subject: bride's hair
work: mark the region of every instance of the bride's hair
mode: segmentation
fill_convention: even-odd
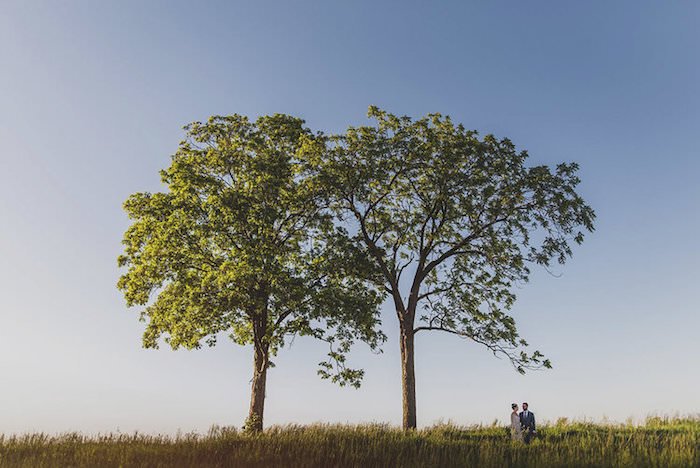
[[[511,406],[512,409],[516,409],[517,408],[517,404],[515,403],[514,402]]]

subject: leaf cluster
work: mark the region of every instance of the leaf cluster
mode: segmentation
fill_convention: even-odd
[[[327,144],[308,158],[314,162],[319,178],[328,188],[336,215],[354,228],[354,242],[366,247],[381,275],[385,291],[393,297],[401,327],[416,327],[412,331],[439,330],[465,337],[485,346],[498,355],[505,355],[519,371],[551,364],[537,351],[529,354],[522,350],[528,344],[519,337],[513,318],[507,313],[515,301],[514,286],[528,280],[531,265],[549,266],[556,262],[563,264],[572,254],[572,245],[583,242],[585,231],[592,231],[595,214],[576,191],[579,181],[576,163],[562,163],[555,167],[527,165],[528,152],[517,150],[510,140],[487,135],[483,137],[439,114],[432,114],[417,120],[393,115],[371,106],[368,114],[376,124],[349,128],[345,134],[332,137]]]
[[[253,344],[273,357],[289,337],[306,334],[340,346],[328,356],[336,365],[336,374],[322,366],[322,376],[335,377],[339,382],[358,385],[360,376],[345,369],[344,355],[358,338],[376,350],[385,337],[376,328],[378,322],[377,309],[383,294],[371,285],[373,270],[360,249],[347,240],[347,233],[336,225],[326,208],[326,193],[304,159],[302,148],[315,146],[325,138],[308,130],[301,119],[278,114],[261,117],[253,122],[241,115],[211,117],[206,123],[196,122],[186,127],[186,136],[161,177],[168,190],[160,193],[135,193],[123,205],[132,222],[123,237],[124,251],[117,262],[127,270],[117,282],[129,306],[144,306],[141,317],[147,324],[143,339],[144,347],[158,347],[161,338],[173,348],[198,348],[204,343],[214,345],[221,333],[227,333],[236,344]]]

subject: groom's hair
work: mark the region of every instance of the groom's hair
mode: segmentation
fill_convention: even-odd
[[[529,406],[527,402],[523,402],[523,405],[528,405]]]

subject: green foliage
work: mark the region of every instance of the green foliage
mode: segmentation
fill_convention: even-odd
[[[273,427],[257,435],[226,428],[213,428],[208,435],[185,434],[174,438],[139,434],[103,435],[91,437],[78,434],[55,436],[36,434],[7,437],[0,435],[0,465],[4,467],[28,467],[37,468],[61,466],[86,467],[222,467],[330,467],[379,467],[390,466],[413,467],[605,467],[681,467],[700,466],[700,422],[696,419],[667,419],[640,426],[573,423],[539,427],[542,436],[529,445],[511,442],[508,427],[465,427],[443,424],[415,431],[405,432],[387,425],[361,425],[357,426],[325,425]]]
[[[253,434],[259,431],[258,427],[262,427],[262,422],[259,415],[255,414],[250,414],[246,420],[242,429],[244,433],[249,434]]]
[[[324,205],[325,193],[300,156],[302,146],[314,146],[324,138],[311,132],[299,118],[277,114],[250,121],[244,116],[213,117],[204,123],[197,122],[186,127],[186,138],[180,145],[169,168],[160,172],[167,191],[161,193],[135,193],[123,205],[132,222],[123,239],[125,250],[117,262],[128,270],[117,282],[129,306],[144,306],[141,317],[147,324],[143,339],[144,347],[156,348],[162,339],[174,349],[214,345],[219,334],[226,333],[239,345],[253,344],[266,357],[275,355],[289,337],[306,334],[329,342],[333,348],[326,366],[321,368],[321,376],[358,386],[361,374],[346,369],[344,355],[358,338],[375,350],[385,337],[375,329],[381,295],[368,281],[374,273],[359,249],[347,240],[347,233],[335,226]]]
[[[576,163],[562,163],[553,168],[545,166],[527,166],[527,152],[517,151],[511,141],[488,135],[483,138],[437,113],[418,120],[395,116],[372,106],[368,115],[376,121],[375,126],[350,127],[345,134],[331,138],[328,144],[305,147],[320,179],[329,187],[334,211],[340,218],[354,226],[354,241],[364,247],[382,275],[382,285],[393,298],[401,325],[414,331],[436,330],[452,333],[484,345],[496,354],[507,356],[519,372],[551,364],[539,352],[525,353],[526,342],[519,337],[514,320],[508,313],[515,301],[514,286],[527,281],[533,264],[548,267],[553,263],[564,263],[572,253],[571,244],[583,242],[585,231],[593,231],[594,212],[575,191],[579,181]]]

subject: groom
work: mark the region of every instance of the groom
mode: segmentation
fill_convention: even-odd
[[[532,437],[536,433],[535,418],[534,414],[528,410],[528,403],[524,402],[522,405],[523,411],[519,414],[520,422],[521,426],[524,432],[524,440],[526,444],[529,444]]]

